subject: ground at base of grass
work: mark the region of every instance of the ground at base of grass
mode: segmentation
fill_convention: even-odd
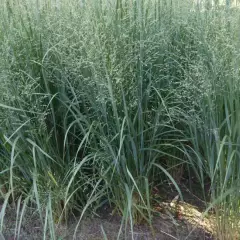
[[[154,236],[148,226],[142,225],[135,226],[132,233],[128,228],[125,234],[121,234],[120,239],[132,239],[132,235],[134,240],[151,240],[155,239],[164,240],[168,240],[177,239],[181,240],[186,239],[192,240],[203,239],[210,240],[214,239],[207,226],[199,223],[199,216],[183,216],[182,219],[173,219],[168,214],[162,213],[161,215],[153,218],[153,227],[155,232]],[[118,217],[109,215],[104,217],[85,218],[82,222],[76,235],[75,239],[84,240],[96,240],[104,239],[103,228],[108,240],[113,240],[117,238],[120,227],[121,219]],[[18,240],[37,240],[43,239],[43,228],[42,230],[40,222],[29,210],[29,214],[25,217]],[[64,225],[56,226],[56,230],[57,240],[72,240],[77,221],[73,218],[69,221],[68,226]],[[15,218],[14,209],[9,209],[6,213],[6,220],[3,235],[6,240],[14,240]],[[196,215],[201,214],[195,210]],[[46,238],[50,240],[50,237]]]
[[[185,196],[186,201],[173,201],[172,198],[176,192],[168,190],[169,195],[167,199],[160,201],[160,203],[154,206],[156,213],[153,219],[153,225],[154,235],[146,224],[139,225],[134,227],[133,233],[129,227],[125,228],[125,224],[122,230],[119,240],[131,239],[138,240],[177,240],[214,240],[214,215],[202,219],[202,213],[204,212],[204,208],[201,204],[201,200],[196,197],[198,196],[187,194],[187,190],[182,188],[182,190]],[[113,215],[111,207],[103,206],[98,213],[98,217],[85,217],[81,223],[76,234],[76,240],[97,240],[104,239],[104,233],[106,237],[105,239],[113,240],[117,239],[121,223],[121,216]],[[24,219],[23,220],[18,240],[37,240],[43,239],[43,228],[39,219],[32,209],[29,208]],[[56,240],[72,240],[79,217],[73,216],[69,218],[68,225],[64,224],[56,226]],[[5,216],[5,226],[3,230],[3,235],[5,240],[14,240],[16,212],[13,207],[8,206]],[[49,236],[45,239],[51,239]]]

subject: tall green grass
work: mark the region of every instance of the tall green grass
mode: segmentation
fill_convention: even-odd
[[[210,178],[212,207],[216,208],[220,236],[224,239],[228,239],[231,232],[225,227],[222,232],[219,228],[231,219],[231,227],[237,230],[239,208],[237,187],[239,182],[238,151],[238,137],[239,49],[238,10],[227,8],[200,9],[190,2],[142,0],[134,1],[69,1],[56,1],[43,0],[34,2],[25,0],[18,3],[7,1],[1,3],[0,45],[1,49],[0,66],[1,111],[0,140],[0,189],[6,204],[10,201],[14,202],[19,216],[14,234],[19,235],[20,225],[26,206],[31,203],[37,209],[46,238],[48,232],[55,239],[54,223],[66,220],[73,210],[78,210],[80,214],[79,225],[85,213],[94,212],[106,202],[123,216],[122,228],[119,232],[119,236],[129,222],[131,227],[136,223],[144,221],[152,224],[154,198],[151,189],[170,180],[181,196],[176,173],[185,168],[190,170],[185,175],[195,174],[203,189]],[[4,223],[4,207],[1,212],[1,227]],[[20,201],[24,201],[24,206],[20,212]]]

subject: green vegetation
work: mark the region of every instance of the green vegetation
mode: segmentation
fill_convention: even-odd
[[[240,45],[239,10],[229,6],[200,7],[191,1],[163,0],[65,1],[37,0],[7,1],[0,2],[0,120],[0,193],[4,201],[0,216],[0,229],[4,228],[4,212],[9,202],[15,203],[18,213],[16,236],[25,212],[25,207],[30,204],[37,209],[45,233],[50,232],[51,238],[55,240],[54,223],[66,220],[71,211],[78,210],[80,214],[79,225],[84,214],[93,213],[106,202],[123,216],[122,226],[146,221],[151,225],[153,213],[153,188],[170,181],[182,197],[178,184],[180,172],[187,176],[197,178],[201,186],[204,199],[206,183],[210,183],[211,202],[205,209],[215,208],[219,239],[238,239],[240,214],[239,188],[240,180]]]

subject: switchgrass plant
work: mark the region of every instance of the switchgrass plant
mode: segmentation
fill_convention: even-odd
[[[210,182],[211,205],[208,209],[213,208],[216,214],[217,224],[217,235],[218,239],[239,239],[239,233],[239,169],[239,130],[238,126],[239,116],[238,106],[239,102],[239,69],[237,66],[239,62],[239,56],[238,49],[239,41],[235,38],[239,33],[235,27],[239,20],[232,12],[232,15],[227,11],[222,15],[224,20],[218,28],[217,35],[208,42],[208,48],[206,57],[210,55],[207,61],[210,67],[205,70],[206,78],[210,79],[210,91],[205,93],[199,106],[200,112],[199,111],[200,122],[187,121],[190,127],[190,134],[192,141],[191,151],[195,157],[189,156],[189,160],[193,160],[192,164],[203,187],[205,182],[204,178],[208,178]],[[204,37],[208,37],[210,34],[214,34],[212,28],[210,32],[206,31]],[[224,37],[221,37],[223,33]]]
[[[2,41],[6,69],[2,75],[3,82],[1,87],[7,91],[2,98],[3,118],[6,117],[9,121],[3,123],[5,131],[5,139],[3,146],[10,145],[9,162],[9,177],[7,183],[10,194],[14,202],[23,195],[31,196],[31,200],[35,202],[45,230],[49,228],[51,237],[55,238],[52,224],[55,219],[63,216],[67,208],[80,208],[83,214],[94,203],[93,209],[106,198],[132,225],[144,219],[151,224],[151,188],[161,172],[174,183],[178,190],[177,184],[160,162],[166,151],[177,144],[179,132],[175,127],[172,117],[176,105],[168,106],[167,100],[172,98],[170,91],[160,92],[163,87],[168,86],[156,72],[161,66],[164,56],[154,53],[166,41],[161,39],[161,32],[156,36],[152,34],[155,30],[157,22],[152,26],[146,20],[147,15],[154,17],[154,12],[148,12],[142,1],[133,6],[123,5],[118,2],[111,6],[104,4],[93,4],[77,6],[79,13],[66,6],[55,12],[53,6],[44,5],[31,8],[27,2],[21,3],[19,9],[7,2],[2,13],[5,22],[2,30],[5,41],[10,34],[9,42]],[[166,155],[172,158],[177,158],[169,153]],[[53,12],[53,16],[45,12]],[[92,17],[87,17],[91,11]]]
[[[198,178],[203,190],[207,179],[211,180],[211,190],[212,202],[217,212],[219,230],[230,219],[238,219],[238,195],[228,189],[236,189],[238,185],[238,106],[238,45],[237,10],[213,8],[202,12],[190,2],[142,0],[136,1],[56,1],[44,0],[38,1],[26,0],[21,2],[1,1],[1,51],[0,60],[1,68],[0,79],[1,98],[0,153],[0,190],[5,202],[1,212],[1,228],[4,224],[4,213],[9,202],[14,203],[17,213],[15,235],[19,237],[22,220],[27,206],[32,203],[41,219],[44,238],[56,239],[55,224],[65,221],[76,209],[80,214],[74,237],[85,213],[93,213],[106,202],[124,218],[118,236],[130,226],[132,231],[134,224],[146,221],[151,226],[153,214],[152,204],[154,200],[152,190],[155,186],[170,181],[182,197],[178,184],[185,168],[191,169]],[[228,239],[230,232],[227,228],[220,232],[223,239]],[[233,229],[236,221],[231,221]]]
[[[239,175],[238,171],[239,163],[239,151],[238,120],[239,114],[237,110],[239,94],[235,84],[227,82],[225,88],[224,92],[216,94],[214,98],[209,97],[205,106],[204,115],[204,121],[202,127],[198,128],[191,126],[192,135],[195,150],[197,149],[196,159],[199,177],[203,183],[204,181],[203,177],[209,176],[208,177],[211,183],[211,188],[210,189],[212,201],[211,207],[216,211],[217,221],[217,231],[219,239],[239,239]],[[220,92],[219,88],[217,91]]]

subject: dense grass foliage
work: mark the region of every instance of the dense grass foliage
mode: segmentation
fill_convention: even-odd
[[[211,208],[215,208],[218,223],[220,239],[232,239],[238,235],[239,205],[240,150],[239,127],[240,114],[239,105],[240,88],[239,84],[240,70],[239,9],[228,6],[199,6],[190,1],[138,0],[134,1],[75,1],[25,0],[18,3],[1,1],[0,50],[0,119],[0,192],[4,200],[4,206],[1,211],[0,226],[4,227],[4,212],[8,202],[14,202],[19,213],[17,228],[21,223],[26,206],[32,204],[37,210],[42,221],[45,234],[49,230],[51,238],[55,239],[53,223],[65,220],[74,209],[81,213],[79,224],[84,214],[94,212],[106,202],[124,217],[122,222],[134,224],[145,220],[151,225],[154,199],[152,192],[154,187],[171,182],[182,197],[179,185],[182,176],[196,176],[203,190],[210,181]]]

